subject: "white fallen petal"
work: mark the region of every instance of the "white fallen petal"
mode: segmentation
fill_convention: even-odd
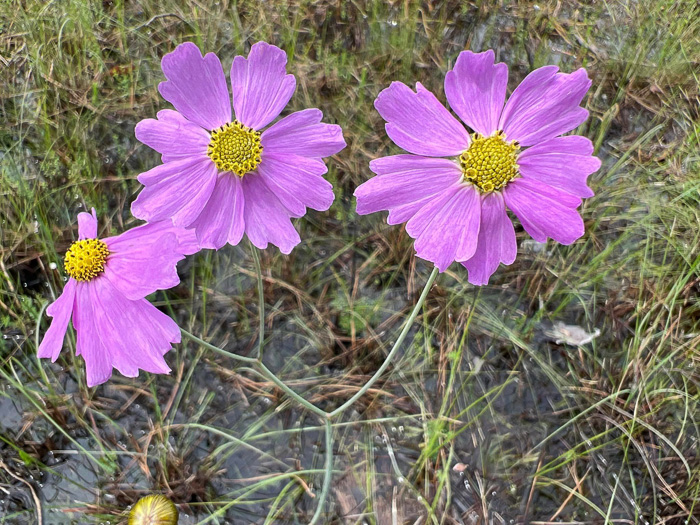
[[[597,328],[592,332],[588,332],[582,327],[575,325],[567,325],[560,321],[556,321],[551,330],[544,331],[546,336],[554,340],[556,344],[565,344],[573,346],[580,346],[589,343],[594,339],[600,335],[601,331]]]

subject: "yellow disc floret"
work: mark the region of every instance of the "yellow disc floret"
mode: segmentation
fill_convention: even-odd
[[[86,239],[75,242],[71,245],[65,256],[64,263],[65,269],[69,276],[79,281],[90,281],[104,271],[104,265],[109,252],[107,246],[103,241],[96,239]]]
[[[261,133],[245,126],[238,121],[234,121],[212,131],[207,153],[220,171],[226,171],[235,173],[240,177],[253,170],[260,164],[262,151]]]
[[[507,142],[505,135],[501,130],[489,137],[484,137],[477,133],[474,134],[472,142],[468,149],[461,154],[459,158],[464,178],[475,185],[484,193],[500,189],[504,186],[518,174],[518,166],[516,162],[519,149],[519,144],[515,141]]]

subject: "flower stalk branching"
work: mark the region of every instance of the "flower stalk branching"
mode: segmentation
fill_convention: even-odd
[[[265,307],[262,271],[259,256],[255,247],[252,251],[257,277],[259,320],[258,347],[256,358],[237,355],[211,344],[183,329],[180,330],[184,336],[210,350],[235,360],[252,364],[262,376],[274,383],[277,387],[303,407],[320,417],[325,426],[326,440],[326,455],[324,471],[324,480],[316,511],[309,525],[315,525],[321,516],[330,487],[333,468],[333,434],[332,421],[357,402],[380,378],[389,366],[400,348],[423,305],[432,286],[439,272],[438,267],[434,268],[427,281],[420,296],[394,344],[384,361],[371,378],[350,398],[337,408],[329,412],[325,411],[309,401],[289,387],[268,368],[262,361],[263,356],[265,329]]]

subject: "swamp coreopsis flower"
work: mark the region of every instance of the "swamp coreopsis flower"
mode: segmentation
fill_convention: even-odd
[[[117,236],[98,239],[95,209],[90,213],[78,214],[79,240],[72,244],[65,255],[64,268],[69,277],[62,294],[46,310],[53,319],[38,349],[38,357],[56,360],[63,346],[63,342],[71,315],[77,335],[77,355],[82,355],[86,365],[87,385],[92,386],[105,382],[111,376],[113,367],[126,377],[137,377],[140,369],[154,373],[170,373],[163,356],[171,347],[171,343],[180,342],[180,331],[176,323],[146,300],[146,296],[160,289],[171,288],[179,283],[176,267],[178,261],[199,250],[194,233],[173,226],[170,221],[141,225]]]
[[[136,217],[151,221],[171,219],[176,226],[194,229],[201,247],[217,249],[226,244],[237,244],[245,233],[255,247],[265,249],[270,242],[288,254],[301,240],[290,219],[303,216],[307,207],[321,211],[328,210],[334,199],[332,185],[322,177],[328,171],[322,158],[335,154],[345,146],[340,126],[321,123],[322,113],[319,109],[308,109],[290,114],[264,130],[283,110],[295,91],[295,76],[286,73],[287,58],[284,51],[263,41],[253,45],[247,58],[236,56],[232,64],[230,76],[233,95],[233,115],[223,68],[217,56],[211,52],[204,56],[194,43],[184,43],[162,58],[162,69],[167,80],[159,85],[160,94],[176,109],[159,111],[157,120],[147,119],[140,122],[135,131],[137,139],[160,153],[164,163],[137,177],[146,186],[131,207]]]
[[[355,192],[359,215],[389,209],[388,224],[407,222],[406,230],[415,240],[416,255],[432,262],[443,272],[455,260],[467,268],[469,281],[477,285],[486,284],[501,262],[507,265],[515,260],[517,249],[514,229],[506,211],[506,206],[517,216],[526,231],[537,241],[544,242],[549,237],[563,244],[571,244],[584,233],[583,222],[577,210],[582,198],[594,195],[586,184],[586,178],[600,167],[600,162],[594,155],[591,141],[581,136],[560,136],[586,121],[589,112],[579,105],[591,84],[584,68],[569,74],[559,73],[557,66],[545,66],[530,73],[505,102],[508,73],[507,65],[494,62],[494,54],[491,50],[482,53],[462,52],[445,79],[445,93],[450,106],[466,125],[473,130],[472,134],[419,82],[416,93],[403,83],[395,82],[376,97],[375,106],[386,122],[386,132],[396,144],[411,153],[375,159],[369,166],[377,176],[359,186]]]

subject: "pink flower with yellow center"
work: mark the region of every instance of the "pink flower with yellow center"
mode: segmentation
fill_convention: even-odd
[[[180,331],[176,323],[144,298],[157,290],[170,288],[180,283],[175,264],[185,256],[197,252],[199,248],[193,232],[174,227],[170,221],[141,225],[117,236],[98,239],[95,209],[90,213],[78,214],[79,240],[71,245],[64,258],[64,268],[69,277],[62,294],[47,308],[47,315],[54,317],[38,349],[38,357],[56,360],[61,350],[71,316],[77,335],[77,355],[81,355],[85,361],[88,387],[108,381],[114,367],[126,377],[137,377],[140,369],[153,373],[170,373],[163,355],[171,349],[171,343],[180,343]]]
[[[416,93],[403,83],[395,82],[376,97],[375,106],[386,122],[386,132],[396,144],[410,153],[376,159],[369,164],[376,176],[359,186],[355,192],[358,214],[389,210],[388,224],[406,223],[407,233],[415,239],[416,256],[433,262],[441,272],[456,260],[468,270],[468,280],[475,285],[485,285],[501,263],[510,264],[515,260],[517,251],[515,232],[506,207],[519,219],[523,227],[536,241],[543,242],[549,237],[563,244],[571,244],[584,234],[583,222],[576,208],[582,203],[581,198],[594,196],[585,179],[601,167],[590,140],[578,135],[560,136],[584,122],[589,114],[580,104],[591,83],[584,68],[570,74],[559,73],[557,66],[546,66],[531,72],[506,100],[508,69],[504,63],[494,64],[494,51],[480,53],[463,51],[445,78],[445,93],[451,108],[472,131],[472,135],[432,94],[418,82]]]
[[[219,248],[228,243],[234,245],[240,242],[244,232],[255,247],[263,249],[271,242],[287,255],[301,240],[290,219],[304,216],[307,207],[321,211],[328,210],[334,199],[332,185],[322,177],[328,171],[322,158],[335,154],[346,146],[339,126],[321,123],[322,113],[319,109],[308,109],[290,114],[266,128],[283,110],[293,95],[296,85],[295,76],[286,73],[287,56],[283,50],[262,41],[253,45],[247,58],[238,55],[233,61],[230,76],[232,91],[233,110],[221,62],[213,52],[203,56],[194,43],[184,43],[162,58],[162,69],[167,80],[159,85],[160,94],[176,109],[159,111],[157,120],[145,119],[136,126],[136,138],[162,154],[163,164],[137,177],[146,186],[132,205],[132,215],[150,221],[171,219],[175,225],[195,230],[200,245],[204,248]]]

